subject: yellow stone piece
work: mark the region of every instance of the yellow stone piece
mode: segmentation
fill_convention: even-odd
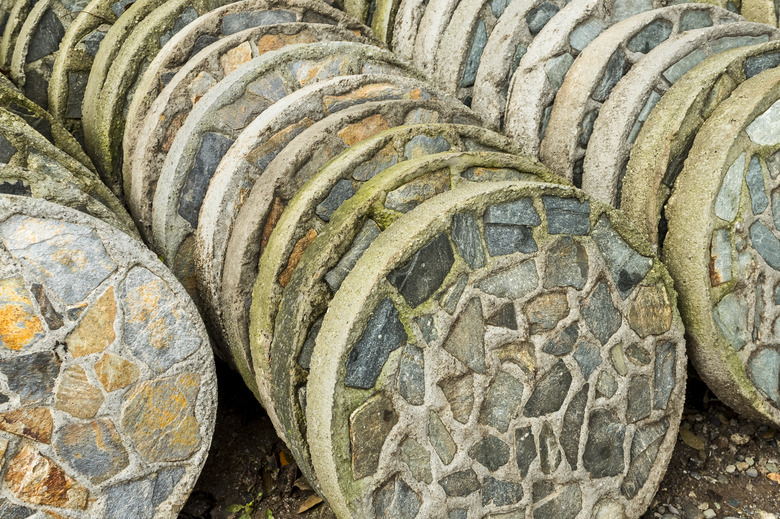
[[[385,117],[380,114],[375,114],[356,123],[349,125],[338,132],[338,137],[349,146],[351,146],[358,142],[366,139],[384,130],[390,129]]]
[[[59,410],[64,411],[77,418],[86,419],[92,418],[96,415],[104,400],[103,393],[89,382],[86,372],[81,366],[73,365],[66,369],[61,376],[59,386],[55,395],[56,401],[55,407]]]
[[[252,50],[249,42],[245,42],[241,44],[225,53],[220,59],[221,65],[226,75],[230,73],[245,63],[252,59]]]
[[[94,366],[97,377],[107,392],[112,392],[130,385],[136,382],[140,375],[140,371],[137,365],[119,356],[108,353],[105,353]]]
[[[64,508],[85,509],[87,503],[88,491],[67,475],[63,469],[57,465],[50,459],[42,455],[32,443],[24,443],[18,453],[9,463],[5,477],[5,481],[11,491],[21,500],[38,505],[46,505]]]
[[[33,408],[31,409],[17,409],[6,413],[0,414],[0,429],[15,435],[25,437],[46,444],[50,444],[53,427],[53,420],[50,411],[46,408]]]
[[[640,287],[635,300],[631,307],[628,317],[629,324],[634,331],[643,338],[648,336],[661,334],[669,330],[672,323],[672,311],[666,290],[661,284]]]
[[[116,315],[116,304],[113,287],[109,287],[87,311],[78,326],[67,336],[66,343],[69,351],[75,358],[102,351],[116,339],[114,329],[114,322]]]
[[[38,334],[44,331],[41,319],[36,315],[32,302],[25,288],[25,281],[20,277],[0,280],[0,345],[12,350],[18,351],[32,344]]]

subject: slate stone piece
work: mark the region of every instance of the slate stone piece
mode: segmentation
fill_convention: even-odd
[[[537,383],[534,390],[526,404],[524,414],[529,417],[536,417],[546,415],[555,412],[561,407],[570,387],[572,379],[570,372],[562,360],[559,360],[550,371],[543,375]]]
[[[448,235],[441,234],[419,250],[408,262],[397,269],[388,277],[390,283],[395,286],[413,308],[418,306],[429,298],[441,285],[453,264],[454,258]]]
[[[548,220],[547,223],[549,233],[554,234],[587,235],[590,231],[590,204],[588,200],[582,201],[572,198],[543,197]]]

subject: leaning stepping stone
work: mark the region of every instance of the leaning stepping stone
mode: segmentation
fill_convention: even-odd
[[[91,161],[79,144],[61,123],[50,114],[17,90],[11,87],[7,83],[0,81],[0,106],[25,120],[25,122],[33,128],[51,143],[78,161],[84,166],[94,172],[95,168]]]
[[[540,158],[554,170],[579,185],[582,174],[585,151],[588,145],[594,123],[603,104],[607,99],[615,86],[638,62],[659,45],[677,35],[693,29],[710,26],[714,27],[739,21],[740,17],[723,9],[711,6],[704,7],[698,4],[684,4],[646,12],[632,17],[609,28],[596,38],[580,55],[568,71],[556,96],[540,148]],[[697,53],[673,69],[673,75],[683,70],[688,62],[696,63]]]
[[[402,59],[409,62],[413,62],[414,56],[415,42],[420,23],[427,5],[426,0],[400,0],[394,23],[390,47],[397,56]]]
[[[620,207],[654,246],[661,247],[666,226],[663,208],[686,158],[698,130],[715,109],[741,83],[767,69],[780,66],[780,42],[775,41],[755,46],[733,49],[709,58],[694,68],[677,81],[661,99],[650,114],[639,133],[630,155],[620,195]]]
[[[456,93],[457,97],[470,105],[478,72],[484,56],[485,63],[500,63],[504,67],[510,68],[518,64],[523,52],[535,36],[565,4],[565,0],[523,0],[515,1],[474,0],[459,3],[443,36],[439,48],[435,69],[437,81],[447,90]],[[496,37],[501,43],[488,50],[487,45],[496,29],[501,29]]]
[[[0,107],[0,163],[28,169],[35,169],[39,161],[58,163],[72,174],[78,188],[98,200],[111,210],[123,224],[121,229],[131,231],[130,234],[137,236],[138,234],[132,221],[122,204],[95,174],[63,151],[53,145],[21,118]]]
[[[366,248],[387,225],[424,201],[461,183],[510,179],[555,181],[559,180],[539,163],[527,157],[501,153],[469,152],[449,152],[406,161],[389,168],[371,178],[357,194],[342,203],[332,199],[322,203],[328,212],[328,223],[316,237],[310,231],[305,252],[298,243],[279,244],[294,262],[291,272],[280,271],[280,267],[286,269],[284,262],[277,262],[275,272],[267,271],[263,264],[253,291],[250,328],[251,347],[259,385],[266,383],[273,389],[273,405],[281,424],[281,434],[305,476],[312,482],[314,477],[307,441],[304,415],[307,398],[306,382],[314,339],[329,302],[348,272]],[[524,247],[529,243],[526,231],[516,228],[503,234],[503,245]],[[262,382],[261,362],[270,362],[270,382]],[[418,287],[430,286],[433,281],[419,277],[415,282]],[[269,286],[271,281],[285,287],[279,302],[279,288]],[[308,184],[315,188],[319,179],[315,178]],[[271,319],[277,315],[285,317],[279,320]],[[330,193],[341,187],[337,183]]]
[[[696,64],[704,60],[710,55],[732,48],[760,44],[780,37],[780,31],[765,24],[742,22],[685,32],[674,40],[663,43],[650,52],[621,79],[602,106],[595,120],[583,163],[582,188],[596,199],[617,206],[631,148],[644,121],[665,91]]]
[[[241,133],[246,133],[243,143],[253,143],[246,150],[255,150],[247,159],[257,163],[251,166],[250,178],[254,178],[283,146],[298,133],[318,120],[349,106],[370,101],[426,95],[422,81],[402,78],[400,74],[421,78],[418,74],[398,60],[389,51],[358,43],[326,42],[291,47],[266,54],[248,63],[223,80],[195,105],[173,142],[162,169],[153,200],[152,225],[155,246],[180,279],[190,278],[184,285],[194,290],[192,282],[194,235],[203,199],[220,162]],[[219,182],[222,214],[233,214],[231,208],[238,209],[240,193],[232,190],[243,185],[244,180],[230,176]],[[360,75],[346,81],[315,83],[328,78],[370,71],[396,73],[400,76],[377,74]],[[277,102],[292,92],[297,96]]]
[[[0,42],[0,69],[7,71],[10,67],[12,55],[21,29],[34,4],[34,0],[16,0],[13,4],[6,21]]]
[[[6,165],[0,165],[0,194],[24,196],[45,200],[77,210],[101,220],[135,238],[140,239],[137,230],[121,219],[105,204],[99,198],[97,193],[94,197],[88,190],[91,186],[94,193],[94,186],[86,185],[78,180],[73,174],[56,161],[34,152],[27,156],[27,168]]]
[[[221,39],[188,60],[158,94],[142,119],[137,111],[140,107],[130,109],[123,145],[123,172],[124,194],[131,212],[147,242],[152,244],[151,221],[152,200],[160,171],[173,141],[188,114],[192,111],[194,105],[226,76],[245,62],[287,45],[328,41],[348,41],[368,43],[366,39],[346,29],[331,25],[303,23],[275,24],[246,29]],[[161,77],[166,77],[171,72],[163,72]],[[313,4],[325,6],[320,1]]]
[[[780,242],[777,237],[780,208],[779,152],[780,142],[780,68],[772,68],[746,81],[719,105],[699,130],[666,208],[669,229],[663,247],[664,258],[679,290],[681,310],[690,338],[690,354],[697,371],[716,395],[739,413],[780,425],[780,398],[778,387],[780,355],[776,349],[777,305],[780,300]]]
[[[774,26],[778,26],[778,7],[773,0],[741,0],[739,12],[748,20],[754,22],[765,23]]]
[[[306,414],[313,462],[325,497],[339,517],[548,517],[557,519],[639,517],[651,502],[672,455],[683,408],[686,366],[684,335],[669,274],[623,216],[572,188],[531,182],[468,185],[433,199],[398,219],[371,244],[334,295],[315,340],[308,384]]]
[[[504,131],[520,144],[527,153],[538,154],[541,141],[544,135],[556,95],[575,59],[606,29],[623,20],[641,14],[637,21],[648,20],[651,24],[656,15],[646,12],[665,5],[664,1],[638,2],[631,0],[572,0],[555,18],[554,24],[547,24],[532,42],[513,75],[510,84],[505,107],[501,105],[480,106],[480,110],[491,109],[490,117],[499,118],[504,113]],[[710,7],[698,5],[687,15],[685,24],[674,26],[667,37],[681,29],[691,29],[709,26],[726,19],[739,19]],[[661,42],[666,31],[662,20],[657,20],[661,26],[658,30],[648,29],[643,33],[644,26],[636,27],[637,44],[646,39],[650,46]],[[641,52],[621,52],[613,61],[608,78],[619,74],[620,56],[629,61],[643,56]],[[603,75],[606,64],[601,63],[601,67],[588,70],[582,80]],[[609,63],[609,58],[615,52],[614,48],[600,51],[609,53],[603,58]],[[621,50],[631,37],[619,43]],[[605,89],[612,85],[605,82]]]
[[[335,113],[308,127],[285,146],[255,180],[238,213],[226,215],[212,209],[219,206],[209,202],[211,191],[207,192],[200,215],[196,232],[197,252],[195,256],[198,291],[212,323],[212,331],[216,331],[230,349],[225,356],[233,357],[249,387],[256,387],[248,336],[248,309],[251,302],[251,291],[258,274],[258,263],[263,243],[279,218],[283,207],[287,206],[300,187],[333,157],[382,131],[412,122],[433,121],[453,121],[472,125],[470,134],[483,132],[479,119],[456,99],[439,100],[389,100],[358,105]],[[442,136],[419,137],[418,141],[430,142],[428,146],[412,144],[417,153],[433,153],[461,145],[458,137],[449,132]],[[239,314],[225,318],[224,308],[230,300]],[[233,292],[225,294],[228,283]],[[234,272],[227,274],[225,267]],[[230,221],[222,221],[228,215]]]
[[[0,35],[4,32],[10,13],[10,11],[13,6],[14,0],[0,0]]]
[[[375,0],[371,3],[375,4],[370,20],[367,20],[367,25],[369,25],[377,39],[385,43],[391,43],[393,35],[392,35],[396,17],[399,7],[400,0]]]
[[[414,46],[411,62],[431,77],[435,76],[436,56],[440,41],[460,0],[428,0],[424,13],[420,21]]]
[[[0,433],[3,457],[4,483],[0,498],[23,516],[174,518],[192,489],[208,452],[216,416],[216,376],[208,335],[191,300],[172,275],[146,247],[103,222],[62,206],[24,197],[1,196],[0,201],[0,297],[3,301],[0,329],[0,372],[3,376]]]

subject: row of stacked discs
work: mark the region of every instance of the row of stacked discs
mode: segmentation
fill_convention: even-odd
[[[94,0],[86,6],[14,2],[4,34],[19,30],[10,65],[13,80],[31,98],[39,88],[54,120],[82,142],[106,186],[104,198],[123,197],[142,237],[164,260],[201,308],[219,355],[232,364],[265,407],[303,472],[341,518],[556,518],[637,517],[648,507],[669,461],[680,421],[687,359],[672,280],[647,243],[622,214],[582,193],[486,124],[462,102],[382,46],[369,28],[318,0],[243,0],[235,3],[140,0],[130,4]],[[738,16],[699,6],[721,24]],[[47,77],[47,86],[29,78]]]

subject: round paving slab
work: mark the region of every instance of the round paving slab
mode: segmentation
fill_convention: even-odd
[[[307,392],[305,387],[312,347],[322,316],[344,277],[377,235],[394,220],[426,200],[463,182],[525,179],[554,181],[558,179],[539,163],[527,157],[493,152],[452,152],[432,155],[403,162],[387,169],[371,178],[356,195],[337,205],[319,235],[309,237],[310,243],[303,253],[289,252],[291,258],[300,257],[284,288],[276,314],[286,318],[277,320],[269,318],[269,313],[277,310],[268,300],[274,289],[268,285],[282,281],[281,262],[275,265],[277,272],[259,273],[253,291],[250,327],[250,338],[253,358],[259,385],[263,383],[259,363],[270,361],[270,385],[273,390],[273,404],[282,427],[283,437],[303,472],[310,480],[314,479],[306,437],[304,413]],[[513,245],[524,247],[525,239],[516,234]],[[419,287],[429,286],[431,281],[420,278]],[[293,243],[279,244],[289,251]]]
[[[12,56],[21,29],[34,4],[34,0],[16,0],[13,4],[6,21],[2,36],[2,40],[0,40],[0,69],[7,70],[10,68]]]
[[[152,202],[159,175],[172,142],[195,104],[226,76],[247,61],[290,44],[329,41],[343,41],[366,42],[363,38],[346,29],[331,25],[307,23],[291,23],[267,25],[244,30],[221,39],[188,60],[158,94],[139,126],[128,122],[123,145],[124,160],[123,165],[124,194],[131,212],[148,243],[153,243],[151,228]]]
[[[441,39],[460,0],[429,0],[425,6],[425,10],[419,24],[413,52],[411,62],[431,77],[434,77],[436,62],[436,55]]]
[[[780,37],[780,31],[765,24],[746,22],[740,22],[713,27],[688,31],[673,40],[665,42],[647,54],[646,58],[641,60],[620,80],[600,109],[593,125],[583,165],[582,180],[582,189],[600,201],[617,206],[631,148],[644,122],[663,94],[692,67],[710,56],[732,48],[760,44]]]
[[[133,236],[139,236],[132,220],[122,204],[95,174],[63,151],[53,145],[21,118],[0,107],[0,163],[30,169],[35,169],[36,161],[42,161],[49,164],[53,162],[59,164],[71,173],[78,188],[98,200],[111,210],[123,224],[121,228]]]
[[[426,0],[401,0],[395,19],[391,42],[391,48],[398,57],[409,62],[414,62],[414,51],[417,32],[427,4]]]
[[[540,147],[539,157],[554,170],[569,179],[575,178],[575,186],[582,175],[584,157],[595,121],[603,104],[607,99],[615,86],[631,69],[654,49],[670,39],[689,31],[709,26],[714,27],[739,21],[740,17],[721,8],[696,4],[684,4],[650,11],[633,16],[611,27],[595,38],[571,65],[557,93]],[[690,60],[695,65],[697,53],[680,63],[669,72],[678,77]]]
[[[316,338],[307,388],[307,412],[312,457],[324,494],[339,517],[452,517],[638,518],[650,504],[671,457],[683,408],[686,365],[684,335],[670,276],[623,216],[572,188],[532,182],[468,185],[437,197],[397,220],[371,244],[334,297]],[[507,250],[508,235],[525,235],[526,248]]]
[[[679,290],[681,310],[690,338],[690,356],[699,374],[717,396],[740,413],[780,425],[780,401],[778,381],[780,354],[776,348],[780,274],[780,241],[777,237],[780,207],[778,174],[780,170],[780,69],[774,68],[745,81],[720,105],[700,128],[666,207],[669,230],[663,245],[664,258]]]
[[[733,49],[709,58],[681,77],[659,101],[642,127],[631,151],[620,195],[620,207],[654,246],[661,247],[666,225],[663,208],[686,158],[698,130],[713,111],[738,85],[765,70],[780,66],[780,42],[775,41],[755,46]]]
[[[353,106],[327,117],[307,128],[286,145],[255,180],[239,211],[232,216],[230,222],[211,221],[222,215],[208,209],[206,196],[196,232],[197,250],[195,257],[199,293],[215,330],[222,336],[224,344],[230,348],[229,357],[233,357],[248,386],[254,389],[256,385],[248,338],[248,309],[251,303],[251,291],[257,277],[259,257],[283,210],[298,191],[327,161],[357,143],[389,128],[426,121],[455,121],[465,124],[480,125],[479,119],[456,99],[422,100],[390,100]],[[445,147],[451,146],[444,136],[434,143]],[[224,310],[229,303],[234,314],[228,316]],[[413,146],[417,153],[424,153],[424,146]],[[470,133],[484,132],[475,125]],[[434,147],[430,151],[443,151]]]
[[[4,459],[4,482],[0,498],[23,517],[36,513],[77,518],[174,518],[190,493],[209,450],[216,412],[216,376],[207,333],[192,302],[175,279],[146,247],[102,222],[73,210],[31,198],[0,196],[0,294],[3,317],[0,327],[0,371],[3,375],[0,410],[0,442]]]

